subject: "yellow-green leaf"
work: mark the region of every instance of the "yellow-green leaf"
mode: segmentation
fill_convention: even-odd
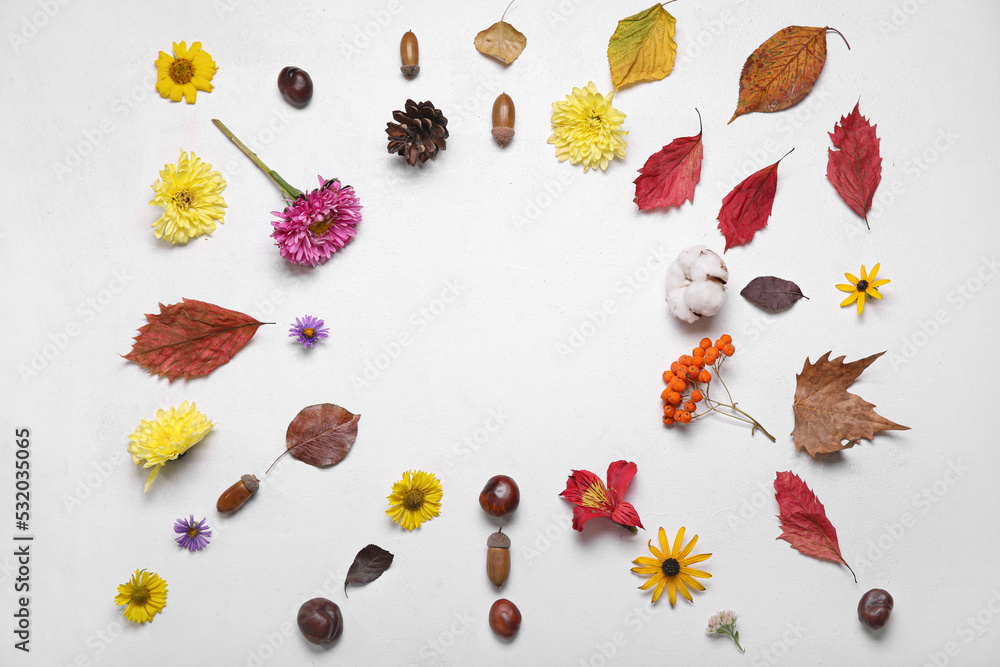
[[[674,40],[676,19],[661,6],[657,4],[644,11],[619,21],[617,28],[608,44],[608,57],[614,90],[633,83],[663,79],[671,72],[678,48]]]

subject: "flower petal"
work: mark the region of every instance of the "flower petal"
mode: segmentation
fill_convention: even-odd
[[[857,292],[855,291],[843,301],[840,303],[841,307],[845,307],[848,306],[856,300],[858,299],[861,292]]]
[[[664,576],[659,582],[653,593],[652,600],[651,602],[654,603],[658,600],[664,589],[667,584],[667,580]]]
[[[669,557],[670,551],[670,546],[667,540],[666,534],[664,528],[660,527],[658,535],[659,537],[659,541],[664,557]]]
[[[713,554],[710,553],[706,554],[699,554],[688,557],[680,561],[680,565],[684,567],[690,564],[704,561],[708,559]]]
[[[669,600],[672,607],[676,605],[677,590],[676,585],[673,578],[666,578],[665,576]]]
[[[867,275],[866,270],[864,265],[861,265],[861,280],[867,280]]]
[[[865,293],[859,291],[857,301],[857,311],[858,315],[861,315],[863,311],[865,303]]]
[[[677,560],[682,560],[692,551],[698,540],[698,536],[696,534],[692,539],[683,549],[677,556]]]
[[[845,276],[848,281],[856,285],[859,281],[859,279],[855,276],[849,273],[844,273]]]
[[[644,528],[636,511],[630,503],[625,502],[621,502],[614,510],[609,517],[618,523],[623,525]]]
[[[892,281],[888,279],[881,279],[881,280],[870,282],[870,286],[877,288],[881,287],[882,285],[887,284]]]
[[[685,527],[681,527],[676,535],[672,550],[671,551],[671,557],[678,558],[680,553],[681,548],[683,544],[683,539],[685,531]]]
[[[837,284],[836,287],[840,290],[846,292],[856,292],[857,290],[856,285],[841,284]]]
[[[595,510],[579,506],[574,507],[573,522],[573,528],[578,531],[582,531],[584,524],[594,518],[610,516],[608,513]]]
[[[607,486],[613,497],[616,491],[619,499],[623,497],[629,484],[634,477],[637,471],[637,464],[621,460],[610,463],[607,473]]]
[[[880,267],[880,263],[877,263],[868,275],[867,280],[870,283],[874,281],[878,273]]]
[[[681,571],[686,575],[704,578],[710,578],[713,576],[709,573],[701,570],[685,567]]]
[[[877,299],[881,299],[883,298],[876,288],[870,285],[865,291],[868,296]]]
[[[650,566],[660,568],[662,561],[654,558],[640,556],[633,561],[633,563],[640,565]]]

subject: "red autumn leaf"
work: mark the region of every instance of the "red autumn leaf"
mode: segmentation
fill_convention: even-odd
[[[799,477],[790,472],[777,472],[774,486],[780,511],[778,517],[781,521],[783,532],[777,539],[783,539],[790,543],[793,548],[806,555],[843,564],[854,574],[852,570],[841,555],[836,529],[827,518],[824,507],[815,495]]]
[[[641,211],[682,205],[685,200],[693,202],[694,189],[700,179],[703,154],[701,119],[699,111],[699,133],[695,136],[677,138],[649,157],[643,167],[639,169],[640,176],[634,181],[636,188],[635,201]]]
[[[132,351],[123,357],[139,364],[149,372],[168,377],[171,382],[179,377],[190,378],[204,376],[226,363],[250,341],[262,323],[247,315],[201,301],[183,299],[183,303],[160,305],[160,314],[146,314],[148,324],[142,326],[134,340]]]
[[[880,141],[876,134],[876,126],[871,125],[859,112],[858,102],[851,114],[842,118],[830,136],[834,146],[840,150],[829,149],[827,176],[841,197],[855,213],[864,218],[868,226],[867,213],[872,205],[874,194],[880,182],[881,172]]]
[[[336,404],[324,403],[303,408],[290,423],[286,432],[286,453],[308,464],[316,466],[331,466],[341,461],[348,453],[356,439],[360,415],[353,414]]]
[[[724,252],[733,247],[748,243],[757,231],[765,226],[770,215],[776,190],[777,168],[783,158],[751,175],[738,185],[725,197],[717,219],[720,223],[718,227],[726,238],[726,245]]]

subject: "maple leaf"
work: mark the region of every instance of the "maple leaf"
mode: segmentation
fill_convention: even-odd
[[[778,516],[781,522],[782,534],[776,539],[784,539],[794,548],[805,555],[842,564],[849,569],[857,580],[851,568],[843,558],[839,546],[836,529],[828,519],[823,505],[816,496],[799,477],[790,472],[777,472],[774,484],[775,493],[780,512]]]
[[[638,170],[640,175],[634,182],[636,189],[635,201],[641,210],[649,210],[660,207],[680,206],[685,200],[693,202],[694,189],[700,179],[703,154],[701,118],[699,113],[699,133],[694,136],[677,138],[649,157],[643,167]]]
[[[880,182],[881,176],[881,159],[879,149],[880,142],[875,131],[877,126],[873,126],[859,113],[859,101],[850,115],[843,117],[830,135],[833,145],[840,150],[829,149],[827,177],[843,200],[849,205],[852,210],[864,219],[868,227],[867,213],[872,205],[874,194]]]
[[[875,406],[846,390],[884,351],[847,364],[843,363],[844,355],[831,361],[828,352],[812,365],[807,357],[801,373],[796,376],[797,382],[793,406],[795,425],[791,434],[798,451],[804,449],[812,456],[850,448],[862,439],[872,439],[876,432],[887,430],[909,430],[909,428],[892,422],[874,412]],[[848,444],[840,444],[846,439]]]
[[[509,66],[523,51],[526,46],[526,37],[510,24],[502,20],[477,34],[474,43],[477,49],[483,54],[494,58]]]
[[[784,156],[776,162],[754,173],[738,185],[725,197],[717,219],[720,223],[718,227],[726,238],[726,245],[724,252],[733,247],[746,244],[751,240],[757,231],[765,226],[770,215],[776,190],[777,168]]]
[[[262,323],[247,315],[208,303],[184,298],[182,303],[160,306],[160,314],[146,314],[147,324],[139,328],[139,334],[135,337],[132,350],[124,358],[138,363],[149,372],[168,377],[171,382],[179,377],[190,378],[204,376],[226,363],[250,341]]]
[[[800,102],[810,91],[822,70],[826,57],[826,31],[835,29],[824,27],[790,26],[780,30],[756,49],[747,59],[740,76],[740,88],[737,108],[729,123],[741,115],[755,111],[762,112],[772,112],[786,109]]]
[[[677,54],[677,46],[674,40],[676,19],[658,3],[648,9],[619,21],[616,30],[608,42],[608,57],[614,90],[633,83],[664,79],[671,71]]]

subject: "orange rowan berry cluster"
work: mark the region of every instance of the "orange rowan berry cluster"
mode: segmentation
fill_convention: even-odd
[[[663,424],[670,425],[677,423],[688,424],[696,414],[697,407],[705,398],[702,391],[703,385],[706,391],[712,379],[712,373],[706,367],[714,367],[720,359],[732,356],[735,352],[731,336],[725,333],[713,343],[709,338],[704,338],[697,347],[693,349],[691,355],[682,355],[670,365],[670,369],[662,374],[667,387],[660,396],[664,403]]]

